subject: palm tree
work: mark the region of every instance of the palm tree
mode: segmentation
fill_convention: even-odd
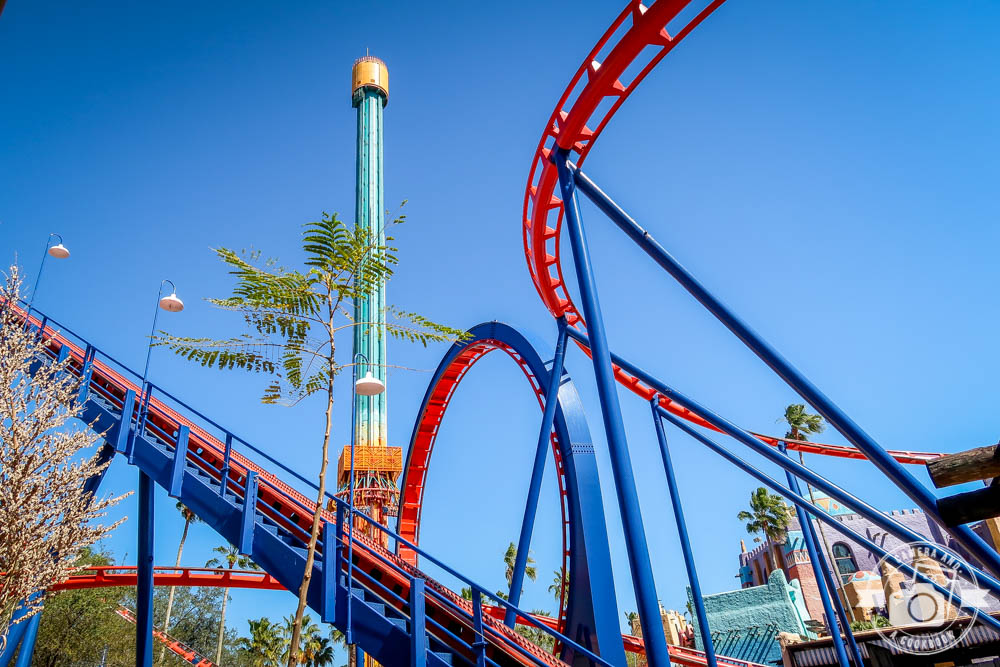
[[[636,636],[641,636],[641,628],[638,627],[639,621],[639,614],[635,611],[625,612],[625,617],[629,627],[629,632]]]
[[[547,590],[554,595],[557,603],[561,601],[561,596],[563,589],[568,587],[569,582],[567,573],[565,567],[561,566],[559,570],[553,571],[554,578]]]
[[[310,667],[326,667],[333,664],[335,656],[334,649],[334,645],[328,637],[324,637],[316,634],[315,647],[309,663]]]
[[[303,665],[315,664],[316,656],[323,650],[325,644],[332,653],[332,649],[329,645],[329,640],[321,635],[319,626],[314,623],[308,613],[302,617],[300,632],[300,646],[295,656],[296,664]],[[295,615],[290,615],[284,618],[285,624],[282,631],[285,642],[285,653],[282,658],[283,662],[288,660],[291,646],[291,641],[295,627]]]
[[[505,577],[509,587],[512,583],[514,567],[517,556],[517,550],[515,544],[511,541],[505,552],[503,559],[505,566]],[[537,568],[532,564],[536,561],[529,555],[526,560],[525,575],[530,581],[535,581],[537,576]]]
[[[783,419],[787,424],[789,428],[785,435],[785,439],[800,440],[808,440],[807,435],[812,434],[821,433],[825,428],[823,417],[819,415],[806,413],[805,404],[791,404],[786,407]]]
[[[175,567],[179,567],[181,562],[181,557],[188,533],[190,524],[202,522],[194,513],[181,502],[177,500],[176,507],[183,517],[185,522],[181,538],[179,544],[175,563]],[[175,593],[175,586],[170,586],[168,600],[163,628],[165,634],[168,632]],[[162,665],[165,658],[166,648],[164,644],[157,661]]]
[[[790,519],[789,509],[780,496],[770,493],[765,487],[759,487],[751,494],[750,501],[751,512],[745,510],[738,512],[737,519],[746,522],[747,532],[751,534],[761,534],[765,540],[772,541],[772,547],[777,548],[776,542],[784,536]],[[778,567],[772,553],[766,549],[765,550],[772,571]]]
[[[249,620],[250,630],[250,638],[244,637],[239,640],[237,647],[248,655],[252,667],[275,667],[281,660],[284,643],[280,628],[265,617],[256,620]]]
[[[222,558],[213,558],[206,562],[206,567],[215,568],[224,568],[231,571],[236,565],[241,569],[250,569],[257,570],[261,568],[247,556],[241,555],[236,547],[231,545],[215,547],[213,551],[222,555]],[[228,600],[229,588],[223,589],[223,596],[215,660],[216,665],[221,664],[221,660],[225,629],[225,617]]]

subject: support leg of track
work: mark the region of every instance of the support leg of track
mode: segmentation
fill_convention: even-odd
[[[708,666],[717,667],[716,653],[712,639],[703,597],[683,511],[680,493],[677,484],[667,441],[664,431],[662,420],[659,415],[659,396],[654,394],[651,405],[654,424],[663,463],[670,497],[675,516],[675,520],[691,590],[691,593]]]
[[[565,317],[558,319],[558,336],[546,391],[544,410],[541,423],[521,528],[516,553],[508,599],[513,607],[519,607],[525,572],[543,477],[558,400],[559,387],[562,379],[566,342],[567,338]],[[512,608],[508,608],[505,614],[504,624],[511,628],[515,627],[516,613]]]
[[[25,623],[27,624],[14,667],[30,667],[39,627],[40,621],[42,616],[42,612],[38,612]]]
[[[8,631],[7,642],[3,652],[0,656],[0,666],[7,667],[12,661],[26,631],[30,618],[29,621],[24,621],[15,625],[13,624],[8,627]],[[24,607],[19,607],[15,612],[12,620],[16,620],[24,615]]]
[[[833,607],[827,577],[824,571],[824,564],[819,558],[819,551],[810,518],[803,509],[797,507],[796,512],[802,531],[803,537],[813,569],[826,620],[840,667],[849,667],[849,661]],[[789,488],[793,491],[798,491],[797,480],[790,472],[786,471],[786,477]],[[850,631],[849,625],[845,630]],[[864,663],[857,663],[859,667]]]
[[[409,600],[410,616],[410,634],[411,652],[410,667],[425,667],[427,655],[427,643],[425,605],[425,580],[414,576],[410,582]]]
[[[857,424],[838,406],[734,312],[712,293],[660,245],[657,241],[581,171],[561,157],[556,165],[568,172],[567,177],[637,244],[783,380],[856,447],[887,477],[914,501],[929,516],[945,529],[995,576],[1000,577],[1000,555],[967,525],[946,526],[937,508],[937,498]],[[570,208],[568,199],[566,203],[567,221]]]
[[[840,638],[841,631],[847,636],[851,651],[851,658],[857,667],[862,667],[864,663],[859,648],[854,639],[850,624],[841,601],[826,560],[810,518],[806,512],[800,508],[796,508],[797,516],[802,529],[803,537],[809,553],[818,589],[824,605],[824,611],[828,616],[827,621],[836,650],[838,644],[843,648]],[[786,471],[786,479],[790,490],[801,495],[801,489],[797,479],[790,472]],[[784,443],[780,443],[779,449],[788,457]],[[835,618],[830,613],[831,604],[836,614]],[[841,627],[840,632],[836,628],[838,622]],[[838,649],[838,661],[841,656]]]
[[[553,157],[558,171],[567,227],[573,251],[575,268],[591,343],[592,358],[620,509],[631,573],[646,650],[648,664],[652,667],[664,667],[671,664],[661,621],[660,611],[651,564],[617,391],[592,264],[580,213],[575,184],[569,169],[568,153],[560,149]],[[613,581],[599,582],[613,588]]]
[[[152,479],[140,470],[138,489],[138,545],[137,570],[136,661],[137,667],[152,667],[153,657],[153,558],[154,488]]]

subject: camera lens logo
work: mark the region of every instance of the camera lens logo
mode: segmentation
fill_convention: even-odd
[[[902,652],[913,654],[936,654],[956,646],[973,627],[980,608],[986,605],[986,592],[979,588],[972,568],[956,554],[942,547],[925,543],[911,543],[897,546],[878,562],[885,592],[884,605],[888,613],[890,627],[877,628],[878,634]],[[960,608],[959,599],[972,606],[971,611]],[[909,571],[899,564],[909,566]]]

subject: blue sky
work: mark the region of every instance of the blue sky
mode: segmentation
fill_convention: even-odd
[[[229,282],[208,249],[221,245],[258,248],[294,263],[300,225],[325,211],[353,212],[355,121],[349,98],[350,65],[368,47],[389,64],[391,96],[385,117],[386,201],[407,200],[408,223],[397,234],[403,262],[389,289],[389,301],[457,327],[500,318],[550,341],[556,331],[524,267],[520,231],[521,201],[534,147],[556,100],[580,62],[620,9],[609,3],[508,3],[501,12],[484,4],[340,3],[11,3],[0,24],[0,222],[0,261],[20,261],[33,279],[47,232],[61,232],[73,258],[48,264],[35,305],[134,367],[141,367],[156,285],[170,277],[189,308],[160,322],[178,334],[227,334],[237,324],[201,300],[225,294]],[[941,7],[930,2],[812,3],[729,1],[668,57],[624,106],[590,155],[586,170],[666,246],[888,448],[953,451],[994,442],[997,313],[998,173],[996,8],[984,2]],[[539,413],[515,365],[496,355],[483,359],[458,391],[441,431],[427,490],[423,545],[493,588],[502,585],[501,552],[518,531]],[[781,433],[775,421],[795,395],[587,204],[584,208],[613,348],[748,429]],[[152,378],[299,471],[315,471],[323,416],[314,403],[290,410],[258,404],[263,379],[204,371],[157,351]],[[669,430],[705,591],[734,589],[739,539],[748,537],[735,517],[756,484],[676,432]],[[683,609],[684,574],[646,403],[622,393],[623,409],[662,601]],[[621,609],[634,608],[591,368],[576,349],[566,360],[583,396],[599,457]],[[525,592],[525,607],[554,607],[546,590],[560,548],[556,491],[549,468],[533,551],[542,576]],[[885,509],[913,506],[866,463],[813,459],[816,468]],[[394,370],[389,376],[390,441],[405,447],[429,374]],[[291,594],[235,592],[229,623],[244,632],[247,618],[291,612]],[[182,524],[161,493],[156,536],[157,563],[172,564]],[[389,345],[391,362],[432,370],[445,349]],[[185,552],[185,564],[202,565],[220,538],[197,526]],[[335,422],[337,449],[349,440],[349,386],[342,382]],[[128,522],[107,543],[121,557],[134,563],[134,524]],[[112,493],[133,489],[136,471],[117,461],[106,483]]]

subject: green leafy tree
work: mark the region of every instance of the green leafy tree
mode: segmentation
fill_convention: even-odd
[[[504,553],[503,560],[505,567],[505,577],[509,588],[512,583],[515,562],[517,557],[517,549],[514,543],[511,542]],[[530,556],[530,551],[526,561],[525,571],[525,575],[530,581],[535,581],[537,577],[537,568],[534,566],[535,560]]]
[[[250,636],[241,638],[237,646],[246,659],[250,667],[276,667],[281,664],[286,644],[281,627],[273,622],[268,618],[264,617],[248,621],[250,629]]]
[[[243,570],[260,570],[259,566],[248,557],[239,553],[238,549],[232,545],[223,545],[213,549],[214,552],[219,553],[221,557],[212,558],[206,563],[206,567],[223,568],[230,570],[237,568]],[[216,664],[220,664],[225,636],[225,622],[226,610],[229,597],[229,587],[223,589],[221,609],[215,658]]]
[[[784,437],[793,440],[808,440],[808,435],[821,433],[826,429],[822,416],[808,413],[804,404],[791,404],[786,407],[783,419],[788,426],[788,430]]]
[[[377,285],[390,278],[399,259],[388,235],[382,244],[373,230],[360,227],[350,228],[335,215],[323,214],[321,220],[306,224],[301,240],[305,259],[302,269],[287,268],[270,259],[262,262],[260,252],[238,252],[222,247],[215,252],[236,281],[230,297],[209,300],[214,306],[239,313],[244,324],[243,333],[230,338],[178,337],[159,332],[158,341],[179,355],[207,367],[226,370],[235,369],[271,376],[262,398],[263,402],[293,405],[312,395],[322,395],[326,405],[316,501],[287,665],[294,667],[321,524],[333,413],[335,380],[340,373],[354,365],[353,357],[346,363],[336,357],[338,332],[352,333],[355,327],[380,327],[379,334],[410,342],[453,341],[466,335],[462,331],[437,324],[421,315],[389,306],[384,323],[354,321],[347,307],[350,302],[367,299]],[[398,216],[390,225],[402,224],[405,216]]]
[[[118,588],[99,588],[63,591],[48,598],[45,603],[32,660],[35,667],[54,667],[71,664],[101,664],[102,660],[108,665],[129,665],[135,662],[134,632],[127,632],[128,623],[114,613],[125,591]],[[81,551],[77,563],[81,566],[110,566],[114,564],[110,554],[87,549]]]
[[[300,633],[300,649],[295,656],[298,665],[328,665],[332,660],[333,648],[328,637],[323,636],[320,627],[313,622],[310,614],[305,614],[302,619]],[[285,643],[285,652],[282,657],[286,662],[291,654],[291,641],[295,627],[295,617],[291,615],[284,618],[282,633]],[[317,662],[324,659],[328,662]]]
[[[554,637],[547,632],[533,625],[523,624],[516,624],[515,630],[529,641],[545,651],[551,653],[554,649]],[[540,616],[551,617],[551,613],[547,611],[538,609],[534,609],[531,613],[536,616]]]
[[[179,542],[175,564],[175,568],[180,566],[182,554],[191,524],[200,522],[200,520],[193,511],[188,508],[181,502],[177,500],[176,507],[184,519],[184,526],[181,538]],[[170,620],[175,592],[176,587],[171,586],[169,590],[167,606],[163,626],[163,633],[169,633]],[[162,665],[164,661],[166,653],[166,646],[162,646],[160,652],[158,661]]]
[[[562,600],[561,596],[563,588],[568,588],[569,583],[568,574],[564,567],[560,567],[560,569],[553,571],[554,578],[553,579],[547,590],[554,596],[558,604]]]
[[[784,502],[780,496],[770,493],[765,487],[758,487],[750,496],[750,511],[743,510],[738,513],[737,518],[741,521],[746,522],[746,529],[749,534],[759,534],[766,540],[770,540],[773,546],[784,537],[790,518],[789,508]],[[765,550],[772,570],[777,569],[771,550]]]
[[[629,629],[629,633],[635,636],[641,636],[641,629],[638,624],[639,622],[639,614],[635,611],[629,611],[624,614]]]

